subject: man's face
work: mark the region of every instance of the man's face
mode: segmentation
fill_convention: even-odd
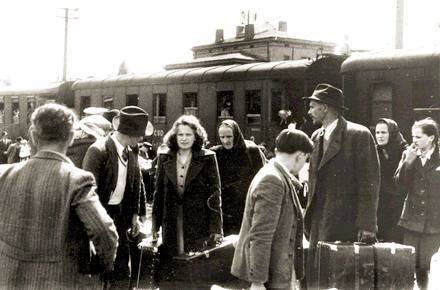
[[[221,142],[223,147],[228,150],[232,149],[234,144],[234,139],[233,132],[232,128],[224,126],[220,126],[219,131],[219,138]]]
[[[310,101],[308,114],[312,119],[313,123],[316,125],[322,124],[323,121],[327,113],[327,107],[325,104],[318,102],[311,100],[313,101]]]
[[[133,147],[137,145],[138,143],[142,138],[142,136],[129,136],[128,139],[128,143],[130,143],[126,145],[130,145],[128,146]]]

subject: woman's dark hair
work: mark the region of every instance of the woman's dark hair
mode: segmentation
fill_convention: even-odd
[[[434,138],[433,145],[437,146],[438,145],[439,137],[439,127],[438,123],[431,118],[426,118],[415,122],[413,126],[412,125],[412,129],[416,128],[420,128],[425,135],[429,136],[434,136]]]
[[[72,110],[60,104],[50,103],[39,107],[34,111],[31,117],[31,128],[40,142],[66,142],[69,138],[69,134],[73,131],[73,126],[76,120],[76,116]]]
[[[195,139],[194,143],[192,147],[192,151],[200,151],[207,140],[207,134],[205,130],[198,119],[194,116],[190,115],[182,115],[175,121],[172,127],[166,134],[163,139],[163,143],[166,144],[171,151],[177,152],[179,149],[177,142],[177,134],[178,126],[183,125],[189,126],[193,131],[195,135]]]

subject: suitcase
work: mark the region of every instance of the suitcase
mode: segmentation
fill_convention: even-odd
[[[335,288],[339,290],[343,290],[374,289],[374,249],[372,245],[334,242],[323,242],[319,241],[317,246],[318,264],[317,274],[318,278],[318,289],[324,289]]]
[[[376,289],[380,290],[384,289],[389,290],[409,290],[414,288],[415,258],[415,247],[393,243],[378,243],[374,245],[375,273],[375,283]]]
[[[191,253],[179,256],[173,258],[175,280],[180,281],[184,281],[192,283],[202,282],[217,283],[221,283],[233,280],[235,279],[230,272],[231,267],[234,254],[234,243],[236,243],[238,239],[238,235],[231,235],[226,237],[225,237],[221,244],[215,247],[202,252],[195,253]]]

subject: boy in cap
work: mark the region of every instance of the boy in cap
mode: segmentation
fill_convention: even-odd
[[[115,223],[120,239],[116,258],[114,271],[110,283],[113,288],[127,288],[129,284],[130,268],[134,271],[132,253],[130,253],[127,237],[127,231],[131,228],[131,234],[135,236],[139,233],[139,217],[146,215],[145,193],[142,189],[141,178],[137,156],[133,153],[132,149],[144,135],[148,121],[148,114],[141,108],[134,106],[127,106],[120,110],[118,127],[112,135],[96,141],[88,150],[83,160],[83,168],[93,173],[97,182],[97,190],[100,200]],[[131,267],[128,266],[130,260]]]
[[[329,84],[318,84],[312,96],[305,98],[310,101],[308,113],[312,119],[314,124],[319,124],[323,126],[313,133],[314,149],[310,159],[309,180],[309,194],[305,217],[305,232],[309,236],[310,244],[307,265],[307,286],[312,290],[316,285],[316,278],[318,258],[315,254],[318,241],[356,241],[370,243],[376,241],[377,221],[376,216],[380,183],[379,161],[373,137],[367,127],[346,120],[341,113],[347,109],[344,105],[344,96],[341,90]]]
[[[302,278],[304,270],[302,241],[303,233],[303,214],[296,190],[301,187],[301,183],[294,176],[301,170],[313,148],[313,143],[304,132],[294,129],[283,129],[276,139],[275,157],[259,171],[253,180],[247,193],[245,211],[237,245],[235,251],[231,271],[234,276],[251,283],[251,289],[291,289],[294,281]]]

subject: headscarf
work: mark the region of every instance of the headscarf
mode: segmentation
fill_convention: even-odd
[[[223,126],[231,128],[233,132],[233,146],[232,150],[246,150],[246,145],[244,137],[241,130],[239,126],[235,121],[231,119],[227,119],[227,120],[222,121],[219,127]]]
[[[400,158],[400,155],[407,145],[407,141],[404,138],[399,129],[398,125],[394,120],[386,118],[380,118],[376,124],[376,125],[380,123],[384,123],[387,125],[389,134],[389,139],[387,144],[385,145],[377,145],[378,149],[382,149],[386,151],[390,156],[393,155],[398,155],[397,158]]]

